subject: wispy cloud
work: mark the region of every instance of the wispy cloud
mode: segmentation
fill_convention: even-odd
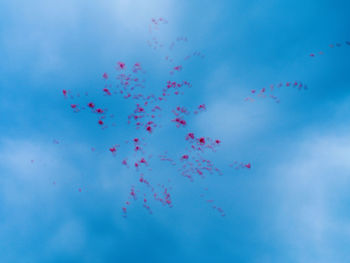
[[[288,159],[275,167],[274,177],[276,194],[280,200],[275,223],[282,238],[287,243],[298,262],[342,262],[345,252],[340,250],[339,245],[350,239],[350,220],[343,215],[347,209],[346,203],[348,190],[350,186],[350,136],[343,134],[338,130],[333,130],[326,134],[311,134],[300,142],[294,142]]]

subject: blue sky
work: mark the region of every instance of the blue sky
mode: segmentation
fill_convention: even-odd
[[[0,256],[0,262],[254,262],[350,262],[350,226],[350,134],[350,94],[349,89],[350,47],[343,44],[350,39],[349,1],[205,1],[139,0],[75,1],[13,0],[0,2]],[[62,94],[62,88],[77,93],[98,94],[104,84],[101,75],[105,72],[112,74],[117,61],[125,61],[128,66],[139,61],[147,71],[147,89],[154,93],[170,76],[162,54],[147,47],[149,21],[153,17],[165,17],[169,22],[159,36],[168,43],[179,36],[187,36],[190,42],[175,51],[174,56],[180,57],[190,51],[199,51],[206,55],[204,60],[196,59],[185,65],[180,77],[192,82],[193,87],[178,103],[192,107],[204,102],[207,106],[207,112],[189,119],[189,129],[196,133],[222,139],[222,147],[210,158],[225,171],[223,176],[214,176],[191,183],[170,167],[154,165],[151,177],[156,183],[173,179],[172,197],[175,207],[169,208],[152,202],[153,215],[149,215],[139,203],[129,208],[127,219],[121,216],[121,208],[135,179],[134,174],[120,165],[121,158],[111,156],[107,149],[111,145],[140,135],[122,119],[133,107],[123,101],[99,96],[96,101],[106,104],[117,117],[118,127],[101,130],[92,116],[85,113],[73,114]],[[165,122],[164,127],[149,137],[150,152],[155,155],[168,147],[176,155],[182,152],[181,137],[184,132]],[[251,90],[296,80],[308,84],[308,90],[299,92],[294,89],[281,89],[278,93],[281,103],[266,99],[257,100],[252,103],[243,101]],[[222,217],[200,198],[203,187],[209,186],[210,195],[225,211],[226,217]],[[235,171],[226,165],[235,160],[252,162],[252,169]],[[323,51],[324,55],[311,58],[308,54]],[[343,43],[341,48],[329,48],[334,43]],[[90,147],[96,147],[98,153],[92,153]],[[52,143],[53,139],[61,141],[58,145]]]

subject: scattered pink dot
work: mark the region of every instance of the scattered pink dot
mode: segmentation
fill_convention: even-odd
[[[120,69],[123,69],[121,70],[125,69],[125,63],[121,62],[117,62],[118,65]]]

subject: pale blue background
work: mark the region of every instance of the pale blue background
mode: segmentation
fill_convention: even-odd
[[[346,40],[350,41],[349,1],[227,1],[173,1],[169,0],[131,1],[86,1],[2,0],[0,6],[0,262],[240,262],[350,262],[350,116],[350,46],[343,45]],[[139,62],[147,69],[147,86],[154,92],[160,83],[169,78],[162,55],[149,49],[146,42],[149,37],[147,26],[151,17],[161,17],[170,20],[162,36],[166,42],[184,34],[190,41],[184,49],[203,52],[207,57],[203,60],[195,59],[184,68],[183,78],[193,82],[193,90],[180,100],[183,105],[206,103],[209,112],[189,120],[192,131],[222,139],[224,145],[212,159],[225,170],[224,177],[215,176],[192,184],[169,168],[154,167],[153,180],[157,182],[173,177],[173,208],[169,209],[153,203],[154,215],[149,215],[139,203],[130,208],[128,219],[121,218],[121,207],[135,178],[119,165],[120,159],[112,157],[105,148],[137,133],[125,124],[123,117],[132,107],[119,99],[100,97],[117,116],[119,127],[102,131],[96,124],[96,119],[88,114],[73,114],[60,92],[63,88],[82,93],[98,94],[103,85],[102,72],[112,72],[116,61]],[[289,88],[278,92],[282,102],[278,105],[271,100],[259,100],[252,103],[243,102],[249,91],[276,83],[298,80],[308,84],[309,90],[303,93]],[[171,123],[154,134],[152,150],[155,155],[161,150],[162,142],[169,142],[172,153],[180,154],[182,148],[174,143],[183,134]],[[198,196],[206,186],[210,186],[210,196],[228,215],[223,219]],[[234,160],[252,162],[252,170],[236,171],[225,167]],[[343,47],[331,49],[328,44],[342,42]],[[311,58],[307,54],[323,51],[324,55]],[[188,51],[178,49],[175,54],[180,56]],[[89,150],[93,146],[100,150],[95,154]],[[52,144],[53,139],[60,140],[60,145]]]

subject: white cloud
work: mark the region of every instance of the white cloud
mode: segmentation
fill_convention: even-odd
[[[115,8],[116,18],[119,23],[118,24],[128,29],[133,34],[139,34],[143,32],[148,33],[148,26],[150,22],[151,18],[157,18],[162,17],[168,20],[175,18],[174,13],[176,13],[176,9],[174,8],[173,1],[166,1],[156,0],[148,1],[138,0],[134,1],[124,0],[120,0],[115,2]],[[174,25],[176,21],[172,21]],[[176,7],[179,8],[179,6]]]
[[[13,1],[7,4],[6,11],[9,17],[7,26],[2,37],[0,39],[0,43],[6,55],[5,58],[8,61],[6,69],[29,72],[42,76],[41,74],[55,71],[64,67],[65,63],[62,53],[62,48],[63,40],[72,35],[79,24],[80,16],[81,12],[74,1],[62,1],[58,2],[53,5],[50,1],[37,0],[29,4],[17,3],[20,1]]]
[[[210,109],[209,111],[199,116],[197,120],[200,128],[203,134],[209,134],[216,137],[221,138],[226,142],[235,142],[258,133],[270,120],[270,112],[268,108],[261,108],[259,109],[250,104],[242,102],[241,104],[233,104],[229,102],[229,100],[223,98],[207,104]]]
[[[276,111],[272,110],[277,104],[268,99],[258,99],[253,102],[245,101],[245,99],[249,94],[250,88],[240,82],[238,78],[232,77],[232,71],[225,63],[218,67],[206,81],[205,94],[208,94],[205,99],[208,111],[199,115],[196,119],[197,126],[203,134],[220,138],[226,142],[233,143],[247,138],[252,135],[256,135],[270,123],[272,119],[276,117]]]
[[[295,150],[292,150],[290,159],[275,169],[275,185],[279,201],[276,225],[285,240],[289,245],[298,262],[340,262],[344,251],[340,251],[338,242],[350,239],[350,218],[343,213],[347,208],[343,201],[349,200],[350,174],[350,136],[341,134],[338,129],[337,133],[323,134],[310,134],[305,141],[293,144]]]

